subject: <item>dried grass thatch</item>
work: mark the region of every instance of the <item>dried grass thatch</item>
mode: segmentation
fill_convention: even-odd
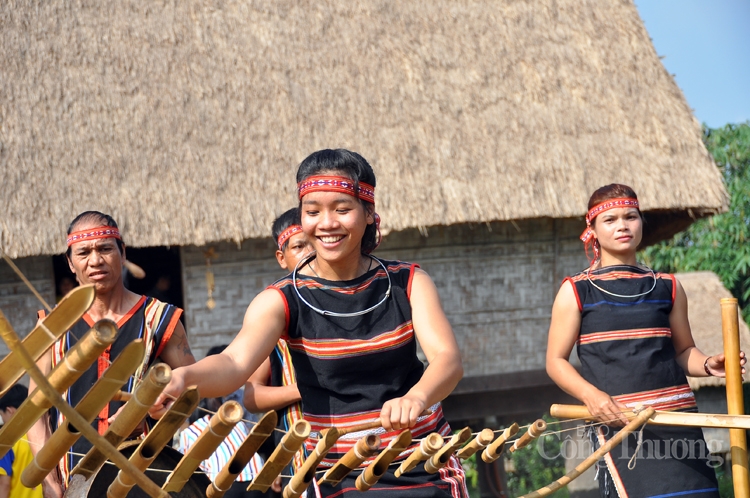
[[[720,299],[734,297],[723,285],[715,273],[708,271],[701,272],[679,273],[675,275],[682,285],[686,293],[688,300],[689,319],[694,340],[697,347],[703,352],[710,355],[718,354],[724,351],[723,344],[721,312]],[[723,386],[727,383],[723,378],[713,377],[687,377],[691,388],[695,390],[707,386]],[[740,317],[739,324],[741,349],[750,353],[750,331],[747,325]]]
[[[295,202],[293,175],[298,162],[315,149],[344,146],[363,153],[379,174],[378,205],[386,230],[494,220],[583,216],[590,191],[614,180],[635,186],[646,210],[675,214],[684,226],[691,218],[724,209],[727,198],[718,173],[701,142],[700,129],[678,87],[660,63],[633,3],[628,0],[443,1],[323,0],[318,2],[189,0],[176,2],[118,1],[9,1],[0,3],[0,243],[14,256],[62,252],[65,224],[81,210],[98,209],[115,215],[129,244],[136,246],[179,245],[267,236],[272,219]]]

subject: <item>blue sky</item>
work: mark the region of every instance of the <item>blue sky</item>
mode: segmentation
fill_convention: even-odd
[[[699,121],[713,127],[750,120],[750,0],[634,0],[659,55],[665,57],[661,60],[668,72],[675,75],[675,79]]]

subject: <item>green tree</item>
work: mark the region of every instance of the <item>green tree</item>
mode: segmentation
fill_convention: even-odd
[[[746,322],[750,321],[750,228],[750,121],[743,124],[729,124],[719,129],[703,128],[703,140],[721,172],[730,200],[728,212],[697,221],[686,230],[676,235],[671,239],[643,250],[642,258],[648,265],[660,271],[669,272],[709,270],[717,274],[723,283],[739,301]]]

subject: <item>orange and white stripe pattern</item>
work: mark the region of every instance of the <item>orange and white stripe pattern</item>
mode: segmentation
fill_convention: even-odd
[[[347,358],[382,352],[398,348],[414,340],[414,332],[411,319],[394,330],[383,333],[368,339],[308,339],[304,338],[288,339],[288,344],[290,349],[303,352],[310,357],[323,360]]]
[[[697,408],[695,397],[693,392],[688,384],[683,385],[616,396],[612,397],[617,401],[624,404],[630,408],[651,407],[657,410],[666,411],[688,410]]]
[[[582,345],[591,344],[600,342],[624,340],[659,338],[659,337],[671,339],[671,328],[648,328],[644,329],[620,330],[592,333],[580,334],[578,342]]]

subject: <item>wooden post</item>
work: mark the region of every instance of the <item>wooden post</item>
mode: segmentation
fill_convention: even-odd
[[[412,439],[410,430],[405,430],[392,440],[389,444],[375,459],[357,478],[355,482],[356,488],[362,492],[369,490],[373,485],[377,483],[386,472],[390,464],[399,454],[408,449]]]
[[[420,444],[408,458],[404,460],[397,470],[395,471],[394,475],[397,479],[403,474],[412,470],[422,461],[426,460],[435,454],[444,445],[444,439],[439,433],[434,432],[423,438]]]
[[[742,385],[742,376],[739,353],[740,353],[738,311],[737,299],[731,298],[721,298],[722,329],[724,344],[727,400],[728,415],[740,415],[744,413],[744,403]],[[745,498],[750,496],[750,482],[748,476],[748,460],[746,432],[740,429],[729,429],[732,465],[732,472],[735,496]]]
[[[338,484],[351,472],[366,460],[377,452],[381,441],[379,436],[375,434],[370,434],[359,439],[355,445],[330,469],[318,481],[318,485],[327,484],[334,486]]]
[[[309,435],[311,428],[310,424],[303,419],[299,419],[292,427],[290,431],[286,434],[247,489],[247,491],[251,491],[258,490],[265,493],[271,485],[275,479],[289,462],[302,445]]]
[[[500,457],[504,451],[505,443],[519,431],[519,427],[517,423],[513,423],[510,427],[506,428],[503,432],[497,439],[484,449],[482,453],[482,460],[486,463],[492,463]]]
[[[329,428],[331,429],[326,430],[318,442],[313,452],[305,461],[297,471],[283,491],[283,498],[298,498],[307,488],[314,478],[317,467],[326,455],[335,444],[339,436],[338,430],[334,427]]]

